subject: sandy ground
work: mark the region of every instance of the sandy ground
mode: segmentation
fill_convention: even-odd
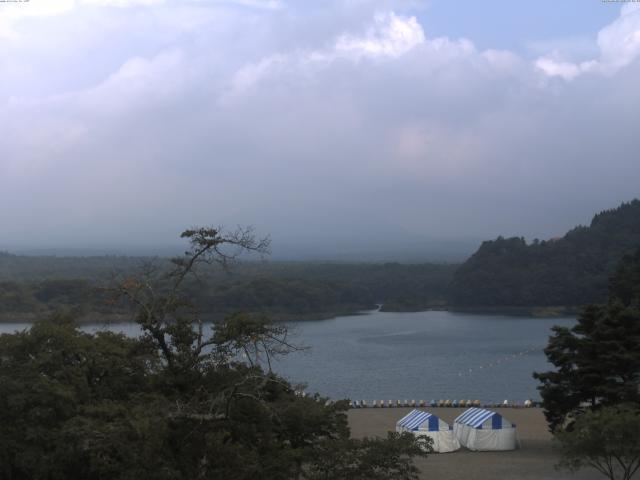
[[[524,409],[494,409],[517,425],[518,437],[520,441],[520,449],[506,452],[472,452],[464,449],[451,453],[429,455],[428,459],[417,459],[416,464],[422,471],[421,478],[443,480],[455,479],[474,480],[529,480],[561,480],[601,480],[605,478],[595,470],[584,470],[575,474],[555,470],[554,466],[557,462],[557,456],[553,450],[550,435],[541,409],[536,408]],[[410,408],[369,408],[349,410],[348,416],[353,437],[374,436],[386,436],[386,431],[395,431],[395,423],[412,409]],[[465,409],[455,408],[427,408],[449,424]]]

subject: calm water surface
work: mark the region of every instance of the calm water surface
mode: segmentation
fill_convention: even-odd
[[[292,381],[307,381],[309,391],[317,391],[334,398],[371,399],[479,399],[485,402],[501,401],[505,399],[523,401],[528,398],[539,399],[536,382],[532,377],[532,371],[544,371],[550,367],[543,352],[553,325],[569,326],[575,323],[574,318],[552,319],[465,314],[446,312],[429,311],[416,313],[372,313],[367,315],[336,318],[319,322],[308,322],[291,325],[295,332],[297,341],[310,347],[308,352],[292,354],[278,363],[276,368]]]
[[[573,318],[546,319],[429,311],[416,313],[387,313],[377,312],[356,316],[340,317],[330,320],[289,323],[295,343],[310,347],[307,351],[294,353],[274,363],[274,369],[295,383],[306,382],[310,392],[317,392],[333,398],[372,399],[479,399],[486,403],[507,399],[521,402],[528,398],[538,399],[537,383],[531,376],[533,371],[550,369],[542,350],[546,346],[552,325],[569,326],[576,322]],[[139,331],[136,324],[122,324],[107,327],[98,325],[85,328],[91,331],[104,328],[123,331],[129,335],[136,335]],[[1,324],[0,332],[9,332],[24,329],[25,324]]]

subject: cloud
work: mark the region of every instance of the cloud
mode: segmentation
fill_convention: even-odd
[[[254,89],[259,82],[271,76],[291,74],[296,75],[302,72],[309,74],[327,66],[336,60],[343,59],[356,61],[362,58],[380,59],[389,58],[396,58],[405,54],[413,48],[425,42],[424,32],[415,17],[404,17],[391,12],[383,14],[379,13],[375,15],[372,25],[368,27],[364,35],[342,34],[335,40],[330,48],[314,50],[297,49],[293,52],[273,54],[259,60],[245,65],[234,74],[229,91],[220,99],[223,103]]]
[[[558,52],[540,57],[535,63],[540,70],[550,77],[559,77],[569,81],[585,73],[596,73],[610,75],[631,64],[640,54],[640,5],[630,3],[621,7],[621,12],[619,18],[598,32],[597,41],[599,52],[599,58],[576,63],[563,60]]]
[[[377,57],[382,56],[399,57],[426,40],[422,28],[418,23],[415,17],[404,18],[391,12],[386,14],[377,14],[374,19],[374,25],[368,29],[364,36],[357,36],[345,34],[338,39],[335,48],[336,52],[358,56],[366,56]]]
[[[127,8],[137,6],[151,6],[161,4],[165,2],[165,0],[77,0],[77,5],[81,6],[85,5],[87,6],[110,7]]]
[[[45,231],[50,242],[170,242],[185,225],[207,223],[249,224],[280,237],[349,235],[353,238],[390,237],[519,234],[554,235],[597,210],[637,195],[637,143],[638,65],[635,48],[636,10],[628,8],[598,36],[600,54],[594,61],[574,62],[552,52],[533,60],[504,49],[479,49],[471,39],[430,36],[411,11],[391,11],[385,2],[349,2],[350,8],[330,5],[332,15],[287,3],[166,1],[149,10],[130,5],[72,8],[47,21],[46,15],[25,17],[11,25],[19,38],[0,43],[0,124],[4,125],[0,148],[0,202],[13,208],[0,210],[0,245],[32,241]]]
[[[313,50],[297,49],[292,52],[273,54],[245,65],[234,74],[228,93],[221,98],[222,102],[226,102],[233,98],[248,92],[252,92],[261,81],[281,76],[308,77],[338,61],[358,62],[362,60],[385,61],[392,61],[406,55],[415,49],[423,48],[423,52],[434,61],[441,63],[476,53],[474,45],[468,40],[464,39],[453,41],[447,38],[426,39],[424,32],[416,18],[398,15],[393,12],[376,14],[364,34],[343,33],[327,48]],[[509,53],[492,50],[486,52],[484,58],[495,65],[500,64],[503,68],[516,63],[516,57]]]
[[[212,0],[222,4],[238,5],[240,6],[260,9],[269,10],[279,10],[283,8],[283,3],[278,0]],[[209,1],[207,0],[199,0],[202,1]]]
[[[623,7],[619,18],[614,22],[601,30],[598,35],[598,42],[601,52],[601,62],[606,70],[611,72],[624,67],[628,65],[637,58],[640,53],[640,5],[628,4]]]
[[[91,7],[111,7],[128,8],[138,6],[151,6],[161,4],[166,0],[57,0],[53,1],[49,0],[30,0],[27,2],[18,2],[14,3],[10,2],[2,6],[2,19],[6,22],[14,22],[21,19],[32,17],[44,17],[55,16],[67,13],[73,10],[84,6]]]
[[[43,0],[33,0],[25,3],[20,2],[12,3],[8,2],[1,5],[0,16],[0,39],[16,38],[16,34],[14,28],[14,24],[23,19],[46,16],[59,15],[69,11],[75,6],[75,0],[60,0],[55,2]]]
[[[57,102],[73,101],[80,107],[84,109],[90,109],[95,112],[126,115],[130,111],[135,111],[145,104],[152,103],[157,105],[168,99],[173,100],[175,94],[183,89],[191,72],[191,66],[186,63],[182,52],[176,49],[161,52],[150,59],[135,57],[128,60],[115,72],[100,84],[89,89],[58,98]]]
[[[133,7],[148,7],[163,4],[166,0],[30,0],[27,2],[8,2],[0,4],[0,38],[5,37],[5,39],[17,39],[19,36],[16,30],[16,25],[29,19],[55,17],[66,15],[83,8],[98,7],[116,7],[121,9],[125,9]]]
[[[560,60],[551,56],[546,56],[536,60],[535,64],[537,68],[544,72],[547,76],[554,77],[560,77],[568,81],[572,80],[582,73],[595,70],[599,67],[597,61],[589,61],[578,64],[573,63]]]

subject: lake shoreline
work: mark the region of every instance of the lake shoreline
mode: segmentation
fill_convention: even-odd
[[[522,403],[527,399],[538,400],[537,385],[531,376],[533,371],[544,371],[549,368],[543,350],[547,346],[549,333],[554,325],[568,326],[575,323],[575,318],[552,319],[469,314],[435,311],[416,313],[389,313],[375,310],[323,321],[302,321],[285,323],[291,342],[305,349],[277,358],[273,368],[294,385],[306,383],[302,389],[310,393],[315,392],[332,399],[350,398],[354,400],[422,399],[429,402],[440,399],[477,399],[483,404],[502,403],[506,398],[511,403]],[[116,319],[88,317],[90,321],[77,325],[84,331],[90,333],[106,330],[123,333],[128,336],[140,336],[140,325],[130,321],[132,317],[128,315]],[[14,322],[0,324],[0,332],[11,333],[29,329],[32,318],[14,318]],[[212,324],[208,322],[206,329],[210,331]]]
[[[320,321],[334,319],[339,317],[360,316],[378,311],[373,309],[371,310],[357,310],[322,312],[310,314],[283,314],[264,312],[241,312],[249,315],[260,316],[265,316],[278,323],[295,322]],[[112,325],[136,323],[134,313],[126,314],[113,313],[109,314],[101,313],[89,313],[75,314],[71,311],[71,315],[75,320],[78,325],[112,324]],[[0,324],[22,324],[29,325],[41,320],[48,318],[56,313],[54,310],[49,312],[33,313],[8,313],[0,314]],[[227,316],[234,313],[214,314],[209,314],[206,313],[201,316],[205,323],[217,323],[223,320]]]
[[[476,307],[437,306],[415,309],[386,308],[383,303],[376,309],[318,312],[303,314],[263,312],[243,312],[252,315],[264,315],[279,323],[331,320],[340,317],[361,316],[376,312],[395,313],[448,312],[475,315],[494,315],[520,317],[551,318],[576,317],[581,311],[582,307],[555,306],[547,307],[524,307],[518,306],[492,307],[474,306]],[[93,312],[76,314],[72,313],[79,325],[108,324],[122,324],[135,323],[134,314]],[[53,315],[55,311],[34,313],[25,313],[21,312],[0,314],[0,324],[30,324]],[[225,313],[217,314],[209,313],[201,315],[205,322],[217,323],[232,313]]]

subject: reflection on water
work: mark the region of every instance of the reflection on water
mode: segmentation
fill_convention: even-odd
[[[311,348],[306,351],[294,353],[276,362],[273,368],[294,382],[307,382],[309,390],[334,398],[372,399],[479,399],[485,403],[507,399],[521,402],[528,398],[539,398],[532,372],[549,369],[542,349],[546,346],[552,325],[571,325],[576,321],[570,318],[556,319],[478,315],[431,311],[415,313],[391,313],[373,312],[366,315],[342,317],[322,321],[290,323],[295,342]],[[105,328],[122,331],[129,335],[137,335],[140,329],[134,324],[121,324],[112,326],[94,325],[83,328],[89,332]],[[24,324],[0,324],[0,332],[12,332],[26,328]]]

